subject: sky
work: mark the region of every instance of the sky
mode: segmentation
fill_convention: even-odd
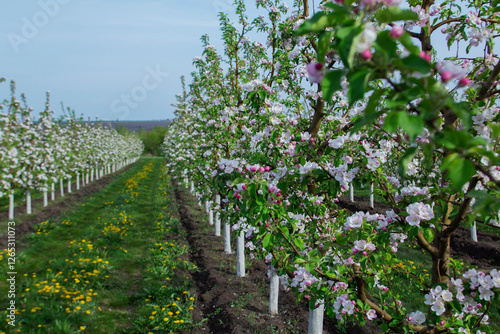
[[[75,111],[77,116],[102,120],[161,120],[174,118],[175,95],[182,93],[180,78],[183,74],[189,84],[193,58],[202,55],[201,36],[207,34],[220,54],[223,49],[219,29],[218,12],[225,11],[234,19],[233,0],[26,0],[18,1],[0,0],[3,15],[0,21],[0,78],[5,77],[8,81],[0,84],[0,101],[10,98],[10,80],[16,80],[17,96],[25,92],[29,106],[33,107],[35,117],[45,109],[46,91],[51,92],[51,107],[57,117],[63,114],[61,103]],[[438,35],[442,40],[433,39],[433,44],[438,50],[440,56],[452,55],[454,51],[447,51],[443,37]],[[252,19],[262,14],[255,9],[255,0],[245,0],[248,18]]]
[[[16,80],[17,96],[24,92],[29,104],[37,113],[44,110],[46,92],[50,91],[52,108],[57,116],[62,114],[61,102],[75,111],[77,115],[105,120],[160,120],[175,118],[171,104],[175,102],[175,95],[181,93],[180,75],[185,75],[188,82],[192,71],[192,59],[202,53],[200,37],[207,33],[218,50],[222,50],[217,14],[221,11],[233,13],[232,0],[105,0],[33,0],[13,1],[1,0],[2,16],[0,23],[0,77],[6,78],[8,82],[0,83],[0,100],[10,98],[10,80]],[[249,1],[249,9],[254,7],[254,1]]]

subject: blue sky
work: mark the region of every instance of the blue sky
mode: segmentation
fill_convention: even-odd
[[[35,115],[44,109],[46,91],[51,91],[51,105],[57,116],[62,114],[61,102],[75,110],[77,115],[105,120],[153,120],[174,118],[172,105],[175,101],[175,95],[181,93],[180,75],[185,75],[189,84],[193,58],[202,54],[200,38],[203,34],[208,34],[212,43],[220,53],[223,49],[221,41],[217,14],[221,11],[233,13],[232,0],[36,0],[9,1],[3,0],[2,5],[2,19],[0,23],[0,77],[16,81],[18,95],[25,92],[29,105],[35,109]],[[455,53],[446,50],[443,36],[433,40],[441,58]],[[254,0],[246,0],[248,15],[251,20],[258,15]],[[9,83],[0,83],[0,101],[9,97]],[[263,40],[252,35],[253,40]]]
[[[33,1],[3,1],[0,25],[0,77],[16,80],[18,94],[24,92],[30,105],[38,112],[44,109],[46,91],[51,91],[51,105],[57,116],[61,114],[60,101],[75,110],[78,115],[106,120],[147,120],[173,118],[173,108],[169,105],[175,102],[175,94],[181,93],[180,75],[188,75],[193,70],[192,59],[202,53],[200,37],[207,33],[218,50],[222,49],[219,41],[218,12],[222,10],[232,12],[231,0],[184,0],[180,1],[130,0],[39,0]],[[1,83],[0,88],[0,99],[9,98],[9,83]],[[253,1],[249,1],[249,7],[253,7]]]

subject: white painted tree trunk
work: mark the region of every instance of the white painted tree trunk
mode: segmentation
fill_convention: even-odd
[[[210,208],[210,203],[207,199],[205,202],[205,210],[208,215]]]
[[[319,300],[318,303],[320,304],[318,308],[314,309],[309,308],[309,315],[308,334],[323,334],[323,325],[324,309],[324,305],[323,301]]]
[[[9,195],[9,214],[8,216],[10,220],[14,219],[14,191],[12,190]]]
[[[374,182],[370,183],[370,207],[373,208],[374,208],[374,183],[372,183]]]
[[[46,207],[48,206],[48,195],[47,190],[43,190],[43,206]]]
[[[26,193],[26,213],[28,214],[32,214],[32,207],[31,198],[31,194],[30,190],[27,190]]]
[[[68,177],[67,181],[68,193],[71,193],[72,191],[71,177]]]
[[[245,277],[245,251],[244,253],[245,247],[244,243],[245,241],[244,236],[244,232],[242,231],[238,233],[237,242],[237,276],[240,277]]]
[[[52,183],[51,186],[51,200],[54,201],[55,199],[55,183]]]
[[[209,214],[209,225],[213,225],[214,224],[213,209],[210,209]]]
[[[225,222],[224,225],[224,251],[226,254],[230,254],[232,253],[231,246],[231,224],[227,222]]]
[[[273,271],[270,282],[270,290],[269,309],[269,313],[272,315],[277,315],[278,313],[278,307],[279,285],[279,278],[277,274]]]
[[[349,186],[350,194],[350,201],[353,202],[354,202],[354,188],[352,183],[351,182]]]
[[[215,236],[220,236],[221,234],[221,227],[220,210],[216,213],[215,226]],[[220,207],[221,202],[221,198],[220,195],[216,195],[216,204]]]
[[[193,195],[195,191],[194,185],[194,183],[192,180],[190,186],[190,191]]]
[[[477,229],[475,220],[473,224],[471,227],[471,237],[472,241],[477,242],[478,242],[477,233]]]
[[[79,190],[80,190],[80,175],[78,172],[76,175],[76,189]]]
[[[90,182],[93,182],[94,178],[94,170],[95,169],[91,168],[90,173]]]
[[[61,197],[64,197],[64,188],[63,179],[58,180],[61,182],[59,182],[60,184],[60,189]]]

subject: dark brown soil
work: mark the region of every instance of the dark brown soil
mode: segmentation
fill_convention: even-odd
[[[49,202],[47,207],[43,207],[43,198],[32,199],[32,210],[33,214],[29,215],[26,214],[26,205],[20,205],[15,208],[16,234],[16,247],[17,251],[21,250],[23,246],[22,240],[24,236],[34,231],[34,226],[41,222],[59,217],[65,213],[70,211],[79,206],[87,200],[89,196],[98,192],[103,189],[113,181],[117,175],[119,175],[129,169],[133,165],[130,165],[114,173],[109,174],[98,180],[96,180],[90,184],[80,188],[80,190],[76,190],[76,184],[72,183],[72,193],[65,192],[65,196],[61,198],[56,197],[56,201],[50,201],[50,194],[49,197]],[[7,238],[5,233],[0,236],[0,249],[4,249],[7,243]],[[0,222],[8,222],[8,211],[0,212]],[[60,196],[60,192],[56,192],[56,196]],[[2,232],[7,231],[5,227]]]
[[[189,244],[191,249],[190,260],[198,266],[200,270],[192,275],[195,282],[198,297],[193,319],[195,323],[202,321],[202,325],[194,329],[190,333],[238,334],[249,333],[308,333],[308,305],[304,300],[297,305],[294,293],[287,293],[281,288],[279,298],[279,315],[271,316],[268,311],[269,281],[267,274],[268,269],[264,262],[257,260],[250,261],[250,266],[247,265],[246,277],[236,277],[236,254],[224,254],[223,238],[214,236],[213,227],[206,222],[205,214],[196,204],[193,198],[183,189],[176,189],[176,197],[179,207],[179,214],[183,227],[187,230]],[[369,334],[382,332],[370,323],[361,328],[356,326],[343,327],[339,326],[325,315],[324,324],[324,333]]]

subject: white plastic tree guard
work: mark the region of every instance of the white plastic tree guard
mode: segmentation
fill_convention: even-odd
[[[476,223],[474,220],[473,226],[472,224],[470,231],[471,229],[471,237],[472,241],[477,242],[478,242],[477,234],[477,230]]]
[[[231,225],[229,222],[225,222],[224,225],[224,251],[226,254],[230,254],[232,253],[231,248]]]
[[[52,183],[51,186],[51,200],[54,201],[55,199],[55,183]]]
[[[64,186],[62,177],[59,181],[61,182],[59,182],[60,184],[60,189],[61,197],[64,197]]]
[[[46,207],[48,206],[48,194],[46,189],[44,189],[43,192],[43,206]]]
[[[323,334],[323,329],[324,307],[324,303],[322,300],[318,300],[318,302],[319,306],[317,308],[313,309],[309,308],[309,315],[308,334]]]
[[[238,233],[237,240],[237,276],[240,277],[245,277],[245,252],[244,254],[245,247],[244,243],[245,241],[244,237],[244,233],[245,232],[241,231]]]
[[[26,213],[28,214],[32,214],[32,207],[31,198],[31,194],[30,190],[27,190],[26,193]]]
[[[219,210],[216,214],[215,225],[215,236],[221,236],[221,222]],[[216,198],[216,203],[220,208],[221,201],[221,197],[217,193]]]
[[[210,208],[209,213],[209,224],[212,225],[214,224],[213,210],[214,209]]]
[[[192,180],[190,186],[190,191],[193,195],[195,191],[194,185],[194,183]]]
[[[85,184],[87,185],[89,184],[90,176],[88,171],[85,176]]]
[[[91,168],[90,173],[90,182],[93,182],[94,178],[94,168]]]
[[[269,309],[269,313],[272,315],[277,315],[278,313],[278,307],[279,285],[279,278],[277,274],[273,270],[272,275],[270,281],[270,290]]]
[[[76,173],[76,189],[79,190],[80,190],[80,174],[78,173]]]
[[[208,215],[210,208],[210,203],[207,199],[205,202],[205,211]]]
[[[370,183],[370,207],[373,208],[374,208],[374,183],[372,183],[374,182]]]
[[[8,217],[10,220],[14,219],[14,192],[15,191],[11,190],[9,196],[9,212]]]
[[[352,183],[351,182],[349,186],[350,194],[350,201],[353,202],[354,202],[354,188]]]
[[[71,193],[72,191],[71,177],[68,177],[67,181],[68,193]]]

